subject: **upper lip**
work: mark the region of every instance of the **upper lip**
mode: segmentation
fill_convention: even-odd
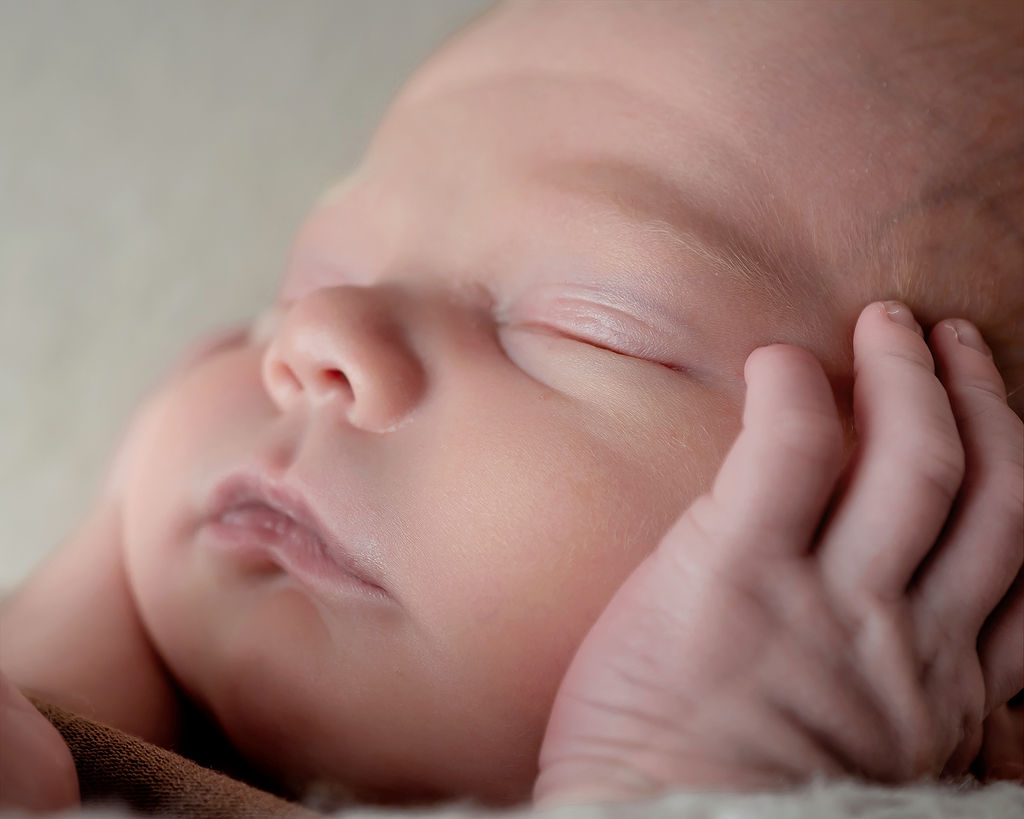
[[[239,472],[228,477],[218,484],[212,494],[205,515],[207,521],[217,521],[230,511],[249,505],[261,504],[289,518],[309,531],[323,543],[328,556],[341,570],[364,583],[384,591],[379,569],[372,560],[351,550],[331,528],[326,525],[300,491],[280,481],[253,472]]]

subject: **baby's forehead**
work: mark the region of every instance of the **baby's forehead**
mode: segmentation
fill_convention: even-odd
[[[564,142],[573,121],[586,136],[573,142],[573,150],[598,152],[606,139],[625,133],[624,140],[696,175],[719,173],[722,157],[747,159],[763,177],[761,186],[826,216],[863,210],[882,220],[915,199],[966,153],[982,147],[981,133],[1006,120],[1007,105],[1020,110],[1019,76],[1024,67],[1019,32],[1024,24],[1024,8],[980,11],[969,3],[949,3],[939,9],[917,4],[891,5],[880,19],[871,3],[713,3],[636,0],[630,3],[506,2],[463,33],[419,70],[399,96],[399,107],[475,90],[477,110],[505,128],[517,118],[536,132]],[[737,183],[722,178],[721,184],[757,185],[748,175]],[[495,104],[487,107],[488,88]],[[671,127],[657,131],[659,120]]]
[[[834,99],[855,96],[856,81],[832,84],[824,98],[811,89],[784,88],[790,66],[772,65],[767,91],[745,62],[710,59],[723,44],[714,37],[682,37],[687,4],[643,5],[647,13],[619,12],[621,4],[601,5],[593,16],[569,13],[581,4],[554,4],[539,12],[509,14],[462,37],[419,71],[397,100],[371,148],[371,160],[385,158],[398,173],[421,178],[443,174],[469,176],[484,191],[497,172],[519,177],[519,189],[597,191],[628,209],[645,211],[649,221],[692,222],[690,233],[714,233],[745,261],[752,255],[784,272],[814,266],[807,251],[843,232],[867,209],[876,215],[899,207],[913,183],[901,178],[836,179],[836,163],[857,164],[879,146],[878,130],[871,121],[848,123],[841,112],[827,110]],[[609,36],[608,29],[628,22],[631,37]],[[815,135],[808,139],[808,122],[813,119]]]
[[[769,179],[732,147],[720,144],[707,122],[659,98],[638,96],[628,87],[606,78],[556,74],[540,77],[516,74],[484,77],[400,100],[381,127],[358,173],[326,197],[322,209],[333,212],[334,224],[306,233],[306,238],[343,229],[347,237],[335,241],[353,270],[441,270],[455,277],[498,278],[512,302],[522,293],[552,296],[561,287],[579,296],[583,289],[607,303],[629,307],[671,329],[673,316],[713,310],[718,305],[740,303],[754,312],[769,303],[791,311],[817,288],[817,265],[791,215],[774,203]],[[376,256],[384,248],[390,258]]]
[[[451,273],[499,271],[507,280],[593,286],[621,302],[685,304],[691,310],[714,311],[716,304],[740,305],[754,325],[765,314],[820,323],[825,328],[842,325],[865,300],[882,296],[909,297],[901,282],[930,282],[919,270],[943,222],[923,201],[935,179],[951,178],[955,141],[936,131],[921,106],[893,92],[921,85],[921,75],[886,73],[884,63],[896,54],[816,17],[812,6],[799,6],[799,14],[777,14],[752,35],[749,18],[764,14],[759,4],[709,14],[704,4],[606,4],[584,16],[576,3],[550,3],[533,10],[512,6],[456,40],[412,79],[382,124],[354,181],[322,209],[335,217],[319,219],[321,237],[333,231],[351,270],[437,269]],[[871,82],[867,63],[852,52],[868,47],[880,76]],[[793,34],[799,27],[822,35],[809,46]],[[953,304],[960,293],[954,280],[946,289]]]

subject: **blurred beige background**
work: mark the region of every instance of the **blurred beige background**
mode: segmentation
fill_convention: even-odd
[[[295,227],[319,192],[353,165],[376,120],[405,76],[452,31],[491,4],[485,0],[0,0],[0,521],[0,591],[15,584],[54,547],[84,513],[120,430],[139,395],[189,338],[204,330],[251,315],[271,296]]]

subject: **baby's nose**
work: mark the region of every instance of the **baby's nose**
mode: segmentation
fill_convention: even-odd
[[[425,389],[425,372],[422,363],[407,342],[408,328],[404,327],[398,295],[386,288],[341,286],[318,289],[281,310],[277,318],[269,317],[269,326],[254,327],[254,335],[262,334],[270,340],[262,361],[262,376],[266,392],[283,412],[302,404],[319,408],[338,408],[353,426],[372,432],[387,432],[401,423],[417,405]]]

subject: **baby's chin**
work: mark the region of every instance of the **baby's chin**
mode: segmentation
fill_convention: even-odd
[[[387,807],[424,807],[466,798],[493,808],[526,803],[531,796],[534,777],[507,776],[503,765],[495,764],[493,773],[477,781],[467,780],[460,770],[445,770],[446,766],[458,764],[451,749],[438,746],[436,755],[411,763],[405,759],[406,775],[387,762],[374,767],[374,760],[361,756],[358,743],[346,742],[347,752],[356,756],[350,760],[339,759],[335,751],[339,743],[315,747],[306,738],[292,734],[273,740],[252,736],[236,737],[234,743],[248,767],[251,783],[319,810],[336,810],[357,805],[377,805]],[[492,750],[481,746],[478,758],[487,756]],[[456,780],[460,783],[446,787],[436,784]]]
[[[421,704],[415,691],[418,669],[402,666],[400,647],[391,645],[382,657],[371,655],[372,645],[361,643],[349,654],[325,644],[283,645],[285,632],[316,633],[321,628],[302,600],[292,595],[272,610],[248,617],[228,634],[233,646],[200,669],[195,662],[179,669],[187,690],[222,733],[228,743],[257,775],[255,783],[295,800],[311,799],[321,809],[357,803],[396,805],[429,804],[466,797],[491,805],[510,805],[529,798],[535,776],[539,739],[536,727],[496,740],[490,714],[463,713],[460,721]],[[193,641],[181,643],[171,659],[209,651],[209,647]],[[293,615],[290,625],[281,632],[272,627],[286,616],[285,602]],[[409,685],[388,686],[388,677],[407,680]],[[294,618],[296,608],[311,617]],[[308,657],[328,658],[326,662],[309,662]],[[538,707],[523,703],[524,712]]]

